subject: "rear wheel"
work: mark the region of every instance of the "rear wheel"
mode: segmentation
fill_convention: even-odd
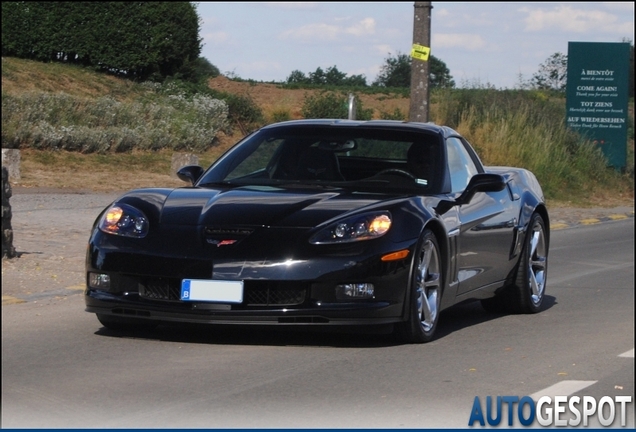
[[[416,343],[422,343],[432,340],[438,323],[443,283],[443,275],[440,249],[437,241],[431,230],[425,230],[421,242],[416,251],[413,274],[411,279],[409,312],[407,321],[401,324],[400,330],[403,337],[407,342]]]
[[[494,312],[508,311],[515,313],[535,313],[540,310],[545,293],[547,276],[548,258],[548,239],[546,235],[545,224],[540,214],[534,213],[531,219],[516,274],[514,283],[496,297],[490,299],[482,300],[482,305],[487,311]]]
[[[97,318],[102,325],[108,329],[118,331],[148,330],[152,330],[158,326],[158,323],[153,321],[149,321],[126,317],[120,317],[109,315],[97,314]]]

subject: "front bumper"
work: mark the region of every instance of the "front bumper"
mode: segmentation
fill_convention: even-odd
[[[382,262],[380,258],[385,252],[360,253],[352,250],[347,253],[331,253],[309,258],[256,260],[230,258],[202,259],[185,258],[167,254],[155,255],[107,247],[99,247],[93,242],[89,247],[86,264],[88,288],[85,292],[86,311],[98,314],[158,321],[231,324],[330,325],[363,325],[396,323],[405,320],[405,300],[411,272],[411,256],[397,261]],[[243,302],[239,304],[226,304],[180,300],[181,279],[243,280],[244,286]],[[363,283],[374,284],[373,298],[344,299],[336,294],[336,285],[344,283]],[[97,289],[88,284],[91,271],[108,275],[111,284],[108,288]],[[394,245],[388,251],[404,248],[413,249],[413,244]]]
[[[287,307],[246,308],[242,305],[231,305],[208,303],[186,302],[159,304],[159,302],[149,302],[141,299],[138,293],[129,293],[118,295],[91,289],[85,291],[86,311],[99,314],[156,321],[198,323],[280,325],[363,325],[396,323],[402,320],[402,304],[392,304],[383,301],[336,303],[325,304],[316,302],[300,307]]]

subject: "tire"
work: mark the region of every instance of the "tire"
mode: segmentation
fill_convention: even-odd
[[[481,301],[483,308],[490,312],[506,312],[530,314],[540,312],[545,294],[547,275],[549,246],[543,219],[538,213],[534,213],[529,224],[522,252],[514,279],[514,283],[509,286],[498,296]]]
[[[157,322],[125,317],[119,317],[108,315],[96,314],[99,321],[106,329],[117,331],[152,330],[159,326]]]
[[[399,334],[407,343],[424,343],[432,340],[439,320],[441,299],[443,286],[443,270],[440,249],[436,238],[430,230],[425,230],[420,243],[417,247],[413,265],[413,272],[409,289],[409,311],[407,320],[398,327]]]
[[[525,243],[516,276],[511,307],[516,313],[536,313],[540,311],[545,294],[547,276],[549,244],[546,235],[545,224],[542,217],[538,213],[534,213],[531,219],[526,236]]]

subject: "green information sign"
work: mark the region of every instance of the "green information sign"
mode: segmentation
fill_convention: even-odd
[[[566,106],[566,122],[568,126],[590,139],[600,147],[608,161],[609,166],[622,169],[626,167],[627,149],[627,118],[629,85],[628,87],[630,43],[569,42],[568,51]]]

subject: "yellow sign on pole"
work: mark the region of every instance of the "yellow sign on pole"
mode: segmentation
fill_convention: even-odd
[[[412,47],[411,53],[411,57],[414,58],[424,61],[428,61],[429,56],[430,52],[430,47],[428,47],[421,45],[417,44],[413,44]]]

